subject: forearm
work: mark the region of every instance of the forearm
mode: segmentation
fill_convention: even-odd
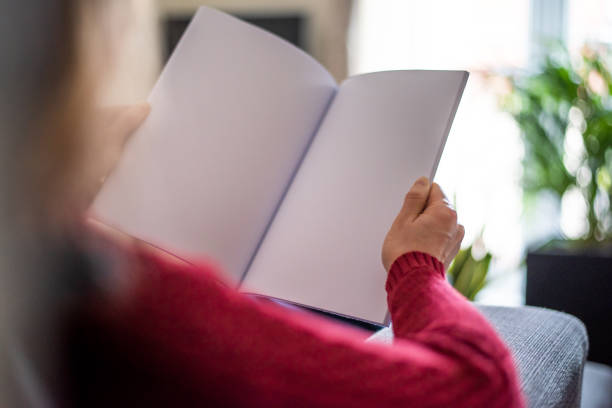
[[[444,269],[442,264],[429,255],[413,252],[399,257],[391,267],[387,283],[389,309],[391,313],[395,338],[420,342],[439,353],[456,360],[474,372],[487,378],[490,394],[507,395],[510,400],[518,395],[518,382],[513,360],[506,346],[483,316],[444,279]]]
[[[140,280],[143,284],[130,307],[121,311],[118,330],[127,339],[138,339],[150,345],[146,349],[157,350],[150,360],[159,360],[165,384],[178,384],[201,402],[214,397],[224,399],[225,405],[312,406],[353,406],[357,407],[418,406],[488,407],[521,405],[514,383],[499,384],[499,374],[488,367],[497,367],[492,356],[482,351],[497,340],[494,333],[478,347],[474,358],[468,343],[445,332],[437,333],[438,328],[427,324],[416,330],[416,324],[407,317],[403,306],[395,305],[393,311],[398,329],[407,331],[406,338],[398,340],[393,346],[365,343],[366,333],[349,329],[305,313],[295,313],[267,304],[258,304],[231,290],[217,284],[205,268],[175,265],[144,252],[143,257],[146,274]],[[419,271],[415,268],[404,269],[391,296],[411,296],[421,292],[406,290],[412,275]],[[412,313],[430,315],[429,311],[416,309]],[[406,299],[408,305],[414,301]]]

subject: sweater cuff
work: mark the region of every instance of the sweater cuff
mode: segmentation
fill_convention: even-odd
[[[416,251],[412,251],[404,254],[397,258],[393,263],[389,271],[386,283],[386,289],[389,293],[404,277],[417,269],[422,270],[422,273],[429,274],[435,277],[439,277],[444,279],[445,275],[444,265],[436,258],[426,253]]]

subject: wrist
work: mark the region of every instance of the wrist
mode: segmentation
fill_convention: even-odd
[[[445,272],[443,263],[435,257],[427,253],[416,251],[409,251],[399,256],[390,266],[386,284],[387,291],[391,290],[401,281],[406,277],[416,273],[420,276],[425,275],[434,278],[444,279]]]

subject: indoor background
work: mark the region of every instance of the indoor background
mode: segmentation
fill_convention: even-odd
[[[524,261],[526,250],[555,237],[579,238],[584,232],[586,205],[579,194],[569,189],[560,201],[544,194],[529,202],[527,211],[521,183],[521,161],[524,151],[519,128],[513,118],[500,107],[500,100],[508,91],[509,83],[504,77],[536,70],[549,51],[548,43],[564,43],[572,55],[578,55],[585,44],[605,49],[612,44],[612,2],[601,0],[431,0],[256,0],[131,0],[130,8],[120,1],[112,18],[124,22],[117,36],[119,62],[103,98],[105,103],[127,103],[146,99],[168,55],[197,7],[204,4],[221,9],[283,36],[315,57],[340,81],[348,76],[367,72],[397,69],[467,69],[471,75],[452,128],[436,177],[457,208],[461,222],[467,227],[464,248],[474,243],[473,256],[479,258],[490,252],[492,259],[485,288],[476,295],[476,301],[489,304],[516,305],[524,303],[525,268]]]

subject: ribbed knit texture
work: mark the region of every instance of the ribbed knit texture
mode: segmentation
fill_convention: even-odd
[[[215,268],[206,264],[191,266],[174,263],[146,251],[137,253],[138,262],[129,271],[132,288],[117,301],[102,301],[88,314],[84,340],[98,357],[88,362],[92,371],[98,374],[79,399],[94,405],[106,405],[114,403],[162,406],[373,407],[524,407],[512,359],[506,347],[480,313],[445,281],[443,265],[429,255],[414,252],[403,255],[392,264],[387,283],[388,299],[396,340],[393,345],[363,342],[369,333],[340,325],[304,312],[288,310],[272,303],[253,300],[220,283]]]

